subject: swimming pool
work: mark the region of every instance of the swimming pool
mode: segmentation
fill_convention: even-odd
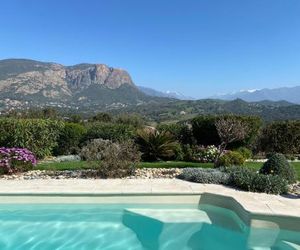
[[[207,249],[211,250],[226,249],[299,249],[300,243],[300,231],[294,230],[280,229],[276,223],[269,222],[264,219],[264,223],[256,223],[256,226],[249,226],[232,210],[208,204],[128,204],[50,204],[0,204],[0,250],[33,249],[53,250],[58,249],[99,249],[103,250],[128,249],[136,250],[145,249],[153,250],[158,249],[172,250],[191,249]]]

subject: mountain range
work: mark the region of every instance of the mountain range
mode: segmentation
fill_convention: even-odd
[[[211,97],[217,99],[229,100],[233,100],[238,98],[249,102],[266,101],[264,100],[273,101],[286,101],[291,103],[300,104],[300,86],[296,86],[294,87],[283,87],[271,89],[267,88],[254,90],[246,90],[228,94],[215,95],[215,96]]]
[[[181,93],[173,91],[164,91],[166,92],[156,90],[152,88],[142,86],[138,86],[139,90],[146,94],[150,96],[157,97],[161,97],[172,98],[180,100],[194,100],[195,98],[187,96]]]
[[[43,62],[25,59],[6,59],[0,61],[0,113],[5,113],[15,110],[22,110],[32,108],[54,107],[65,113],[84,113],[88,114],[100,112],[125,113],[137,113],[154,121],[160,121],[188,119],[200,114],[217,114],[230,113],[256,115],[263,117],[265,120],[300,119],[300,105],[295,105],[290,102],[296,102],[297,94],[285,101],[274,101],[281,98],[266,100],[266,95],[254,102],[247,102],[241,99],[236,99],[231,101],[210,99],[196,100],[184,100],[188,98],[177,94],[160,92],[150,88],[137,87],[127,71],[111,67],[104,64],[92,64],[86,63],[70,66],[66,66],[57,63]],[[228,97],[222,95],[219,99]]]
[[[296,86],[294,87],[283,87],[270,89],[270,88],[259,89],[249,90],[243,90],[236,92],[225,94],[221,94],[208,97],[208,99],[212,99],[231,100],[240,99],[249,102],[258,102],[267,104],[271,102],[277,102],[277,104],[285,105],[289,105],[293,103],[296,104],[300,104],[300,86]],[[195,98],[188,96],[182,94],[174,91],[168,91],[164,92],[153,89],[148,87],[138,86],[139,90],[148,95],[158,97],[163,97],[172,98],[180,100],[195,100]]]
[[[42,62],[24,59],[7,59],[0,61],[0,105],[5,106],[41,106],[76,107],[98,105],[117,107],[120,106],[125,106],[129,104],[137,104],[150,101],[153,99],[140,91],[134,84],[129,74],[125,70],[113,68],[103,64],[80,64],[72,66],[66,66],[55,63]]]

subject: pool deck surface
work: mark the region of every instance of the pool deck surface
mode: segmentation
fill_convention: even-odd
[[[231,197],[241,204],[243,208],[252,213],[259,213],[271,215],[276,215],[295,216],[300,218],[300,196],[287,196],[271,195],[260,193],[256,193],[246,192],[227,187],[221,185],[207,184],[201,184],[184,181],[176,179],[91,179],[66,179],[62,180],[50,179],[47,180],[39,179],[37,180],[0,180],[0,196],[19,195],[41,195],[45,194],[52,195],[87,195],[92,194],[93,196],[110,195],[114,195],[118,194],[123,195],[141,195],[145,194],[150,195],[194,195],[207,193]]]

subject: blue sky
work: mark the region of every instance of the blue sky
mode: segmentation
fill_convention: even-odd
[[[28,58],[46,61],[53,61],[68,65],[85,62],[96,63],[103,63],[128,70],[136,84],[155,88],[161,90],[174,90],[197,98],[243,89],[300,85],[300,0],[294,0],[97,0],[2,0],[0,4],[0,59],[9,58]]]

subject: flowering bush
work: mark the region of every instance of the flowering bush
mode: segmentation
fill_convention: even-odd
[[[196,159],[194,160],[205,163],[210,162],[214,162],[214,161],[218,154],[218,149],[217,147],[213,145],[210,145],[206,147],[202,146],[198,147],[197,148],[195,156]]]
[[[0,150],[0,168],[2,173],[11,174],[11,173],[27,171],[31,169],[35,166],[37,162],[36,158],[32,152],[25,148],[9,148],[1,147]]]

